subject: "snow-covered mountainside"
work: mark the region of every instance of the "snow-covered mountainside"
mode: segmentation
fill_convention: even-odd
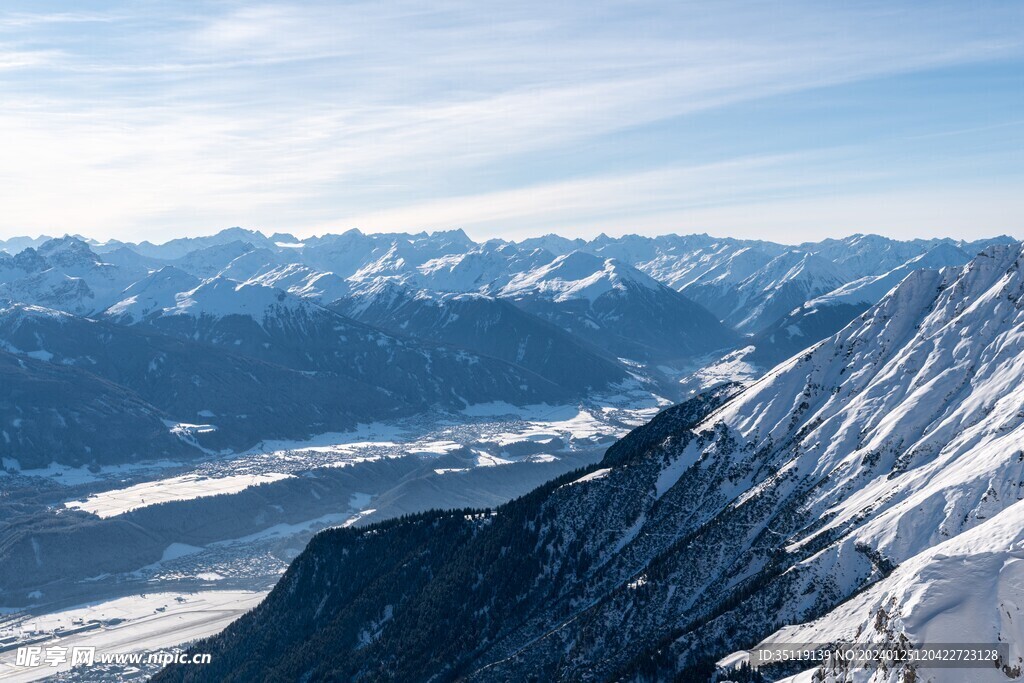
[[[862,646],[906,647],[912,644],[1009,644],[1009,658],[981,671],[973,669],[931,670],[917,666],[896,666],[885,672],[875,668],[861,673],[859,680],[874,683],[891,680],[894,673],[905,680],[958,681],[1013,681],[1024,675],[1024,622],[1021,599],[1024,594],[1024,501],[1014,501],[986,522],[923,551],[894,569],[891,574],[824,616],[809,623],[782,628],[756,647],[798,643],[855,643]],[[830,675],[836,679],[851,675],[850,666],[836,665],[810,668],[788,680],[793,683],[819,681]]]
[[[338,373],[349,381],[391,392],[398,406],[455,405],[478,400],[530,401],[568,398],[632,375],[654,382],[671,397],[684,395],[670,380],[725,352],[744,356],[709,373],[720,379],[736,376],[726,368],[743,363],[749,378],[838,329],[917,267],[960,264],[976,245],[942,240],[903,242],[868,235],[789,247],[765,242],[716,238],[705,235],[628,236],[570,240],[553,236],[515,244],[499,240],[477,243],[458,230],[426,234],[364,234],[356,231],[303,239],[233,228],[209,237],[176,239],[163,245],[101,242],[80,237],[9,239],[3,246],[18,253],[0,252],[0,300],[52,309],[135,328],[135,336],[161,335],[196,349],[210,346],[291,372]],[[866,274],[863,270],[908,254],[911,259],[883,272]],[[54,353],[45,343],[32,341],[24,350]],[[719,308],[712,314],[690,299],[692,294]],[[66,348],[68,358],[85,358],[90,354]],[[364,321],[336,320],[338,311]],[[742,339],[733,327],[758,333]],[[469,322],[475,317],[499,322],[488,325]],[[305,434],[312,425],[296,425]],[[399,303],[417,301],[398,311]]]
[[[237,240],[221,244],[215,245],[192,251],[181,257],[169,262],[172,266],[189,273],[201,279],[209,278],[219,274],[226,269],[237,259],[242,258],[254,251],[269,264],[277,264],[277,256],[272,252],[265,249],[257,249],[251,243]],[[246,275],[240,279],[246,279],[250,275]]]
[[[494,293],[504,287],[519,274],[527,272],[551,262],[555,257],[549,252],[539,249],[524,251],[514,245],[498,242],[489,242],[464,253],[452,254],[429,260],[418,267],[415,275],[409,279],[409,283],[419,288],[442,292],[471,292]]]
[[[913,271],[921,269],[938,269],[948,266],[959,266],[969,261],[972,256],[956,246],[948,243],[941,243],[924,253],[916,256],[888,271],[878,275],[871,275],[851,281],[820,297],[812,299],[805,304],[809,308],[840,303],[854,304],[865,303],[872,304],[877,302],[887,293]]]
[[[746,332],[758,332],[766,326],[813,297],[832,291],[850,279],[848,274],[828,260],[809,253],[793,250],[781,254],[738,282],[733,283],[725,279],[698,282],[683,289],[683,293],[711,310],[737,329]]]
[[[174,307],[177,302],[177,294],[195,289],[200,284],[200,280],[194,276],[171,266],[164,266],[129,286],[122,293],[123,298],[104,311],[104,315],[120,322],[129,323],[141,321],[152,315],[159,315],[164,309]]]
[[[738,284],[764,266],[777,256],[787,251],[786,246],[761,243],[752,244],[739,240],[694,240],[695,244],[677,247],[663,252],[659,250],[650,260],[637,262],[637,267],[662,282],[680,291],[698,283],[715,284],[721,293]]]
[[[856,234],[842,239],[826,239],[816,243],[805,243],[799,246],[800,250],[815,254],[832,262],[857,278],[881,275],[923,254],[943,246],[957,248],[972,257],[987,247],[996,244],[1005,244],[1013,242],[1012,238],[1005,236],[971,241],[937,238],[902,241],[877,235]]]
[[[308,310],[314,308],[296,296],[291,296],[279,289],[255,284],[246,284],[220,275],[204,281],[194,288],[176,295],[174,304],[160,311],[161,317],[182,315],[184,316],[218,318],[234,315],[250,317],[259,322],[270,316],[280,316]]]
[[[612,292],[624,293],[632,289],[642,288],[657,292],[661,287],[657,281],[614,259],[603,259],[583,252],[575,251],[556,258],[550,263],[516,276],[499,291],[500,296],[512,298],[534,297],[548,299],[558,303],[574,300],[586,300],[592,303],[603,295]]]
[[[278,243],[293,243],[299,241],[291,235],[276,235],[269,238],[257,231],[234,227],[220,231],[215,235],[199,237],[190,237],[173,239],[162,244],[156,244],[146,241],[133,246],[134,250],[143,255],[168,261],[181,258],[191,253],[212,247],[221,246],[234,242],[247,243],[256,246],[270,248],[276,248]]]
[[[971,259],[966,252],[952,244],[942,242],[931,249],[880,275],[866,276],[840,286],[828,293],[801,304],[762,329],[747,340],[747,346],[700,370],[690,383],[706,387],[721,377],[737,377],[727,369],[739,362],[755,376],[838,331],[870,306],[878,301],[910,274],[919,269],[937,269],[949,266],[960,266]]]
[[[812,623],[803,633],[863,637],[871,630],[899,642],[1010,642],[1009,661],[969,671],[972,681],[1019,679],[1024,656],[1020,630],[1020,509],[1024,486],[1024,244],[991,246],[963,267],[915,271],[884,298],[835,335],[774,369],[747,390],[727,385],[664,412],[608,450],[601,464],[561,478],[493,511],[425,514],[363,530],[331,530],[318,536],[259,608],[196,650],[215,653],[212,669],[171,668],[157,680],[345,679],[576,680],[707,680],[719,658],[757,643],[787,624]],[[961,681],[965,670],[929,668],[899,680]]]
[[[0,298],[42,305],[80,314],[87,314],[101,310],[111,304],[126,287],[147,273],[145,269],[137,264],[118,266],[104,261],[92,251],[86,243],[74,236],[47,240],[36,249],[30,247],[13,256],[0,253]]]
[[[294,295],[311,299],[324,305],[332,303],[350,294],[353,286],[347,281],[334,273],[318,271],[298,263],[291,263],[287,265],[262,269],[246,281],[248,283],[283,289]]]
[[[551,322],[615,357],[644,362],[684,362],[699,354],[726,347],[735,342],[737,336],[707,311],[674,290],[614,259],[604,259],[582,252],[575,251],[558,257],[549,264],[514,277],[498,294],[513,301],[525,310]]]
[[[453,254],[465,253],[476,246],[462,230],[436,232],[430,235],[423,233],[415,235],[397,236],[374,236],[370,238],[375,246],[369,257],[349,278],[359,281],[385,276],[399,276],[412,273],[420,266],[434,259]],[[331,272],[342,272],[332,264]],[[359,235],[365,243],[368,236]]]

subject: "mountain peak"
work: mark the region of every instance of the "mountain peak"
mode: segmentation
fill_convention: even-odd
[[[466,245],[475,245],[475,242],[466,234],[464,230],[460,228],[455,229],[436,231],[430,234],[430,237],[434,239],[442,239]]]
[[[97,256],[86,242],[77,237],[67,235],[63,237],[50,239],[38,247],[38,253],[55,264],[64,265],[83,263],[94,263],[99,261]]]
[[[587,299],[592,301],[609,292],[623,290],[630,286],[637,286],[649,289],[664,287],[648,276],[613,258],[602,258],[586,252],[575,250],[557,257],[552,261],[533,270],[516,276],[500,291],[503,296],[517,297],[533,294],[559,301],[574,299]]]
[[[174,305],[164,310],[163,314],[168,316],[187,315],[199,317],[206,316],[217,318],[233,315],[247,315],[260,322],[272,309],[281,308],[296,310],[305,306],[301,299],[291,296],[282,290],[253,283],[243,283],[221,276],[216,276],[202,282],[194,288],[176,295]]]
[[[238,226],[234,226],[217,232],[215,237],[222,239],[246,241],[264,242],[268,239],[261,231],[246,229]]]

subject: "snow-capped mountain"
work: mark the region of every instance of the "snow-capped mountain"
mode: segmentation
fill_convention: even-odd
[[[922,268],[939,269],[949,266],[960,266],[971,259],[965,251],[946,241],[881,275],[867,276],[847,283],[824,295],[807,301],[776,320],[749,339],[747,348],[737,354],[746,363],[764,370],[835,333],[873,304],[877,302],[911,273]],[[735,362],[735,358],[729,358],[726,363]]]
[[[605,259],[576,250],[558,257],[550,263],[515,277],[498,292],[499,296],[510,299],[523,309],[560,327],[615,357],[646,363],[686,362],[697,355],[728,346],[736,342],[736,335],[707,311],[681,294],[631,267],[614,259]]]
[[[413,272],[420,266],[434,259],[453,254],[465,253],[476,245],[460,230],[408,236],[396,236],[386,249],[376,249],[371,260],[365,263],[349,277],[357,281],[365,281],[380,277],[405,275]]]
[[[159,315],[162,310],[176,306],[178,294],[192,290],[202,282],[197,277],[171,266],[164,266],[126,288],[122,293],[123,298],[106,309],[103,315],[119,322],[132,323],[141,321],[152,315]]]
[[[263,248],[255,248],[242,254],[233,259],[215,274],[239,281],[245,281],[271,269],[283,267],[290,263],[286,258],[289,254],[282,254]]]
[[[719,240],[701,235],[689,236],[679,243],[662,250],[649,260],[636,263],[636,267],[662,282],[680,291],[697,283],[717,283],[718,287],[734,286],[767,264],[774,258],[788,250],[784,246],[767,243],[736,240]]]
[[[917,240],[901,241],[877,235],[856,234],[842,239],[827,239],[817,243],[807,243],[800,245],[800,249],[823,258],[837,265],[854,278],[880,275],[942,244],[957,246],[949,240]]]
[[[921,269],[940,269],[947,266],[960,266],[969,261],[972,256],[955,245],[947,243],[941,243],[922,254],[918,255],[882,274],[866,276],[845,284],[823,296],[808,301],[805,305],[811,307],[840,303],[855,304],[865,303],[874,304],[912,272]]]
[[[610,448],[600,464],[561,478],[493,511],[430,513],[370,528],[327,531],[315,538],[264,603],[216,638],[197,644],[197,651],[214,653],[214,668],[204,673],[224,679],[282,678],[520,680],[707,680],[720,658],[766,639],[884,638],[896,643],[1009,642],[1009,661],[968,671],[973,681],[1002,681],[1019,677],[1024,655],[1021,633],[1020,532],[1024,472],[1024,244],[991,246],[963,267],[914,271],[883,299],[835,335],[777,367],[745,391],[729,385],[670,409]],[[859,680],[923,680],[920,671],[861,671]],[[963,669],[927,669],[927,681],[963,681]],[[170,668],[156,680],[187,680],[187,668]]]
[[[452,254],[432,259],[419,266],[415,274],[406,281],[415,287],[439,292],[469,292],[494,293],[506,286],[518,274],[525,273],[549,263],[555,259],[552,253],[539,249],[524,251],[511,244],[493,242],[484,244],[465,253]]]
[[[518,243],[519,247],[526,250],[540,249],[548,252],[554,255],[563,255],[568,253],[586,248],[587,244],[585,240],[579,238],[573,239],[566,238],[556,234],[549,234],[535,238],[527,238]]]
[[[1013,243],[1015,239],[1005,236],[975,240],[954,240],[946,238],[920,239],[902,241],[876,235],[857,234],[841,239],[826,239],[816,243],[807,243],[800,245],[800,249],[823,257],[839,266],[856,278],[881,275],[919,256],[943,247],[959,249],[971,257],[991,245]]]
[[[304,240],[303,247],[295,251],[300,262],[318,270],[337,274],[343,278],[347,278],[367,264],[380,258],[390,247],[394,240],[394,235],[367,235],[355,229],[339,234],[331,234]]]
[[[492,395],[500,384],[519,400],[528,400],[521,386],[577,387],[619,376],[626,361],[634,373],[657,380],[691,370],[698,357],[723,350],[742,355],[751,376],[837,330],[914,269],[962,263],[973,244],[942,240],[901,242],[866,235],[791,248],[764,242],[714,238],[706,235],[569,239],[552,237],[515,244],[497,240],[476,244],[461,231],[409,234],[364,234],[357,231],[304,239],[231,228],[211,237],[178,239],[163,245],[98,242],[74,236],[46,240],[12,255],[0,254],[0,298],[144,328],[191,343],[216,344],[261,360],[312,373],[322,361],[335,373],[348,353],[327,342],[332,323],[310,322],[335,313],[322,307],[344,299],[336,309],[389,329],[373,333],[420,347],[421,358],[444,352],[456,368],[457,349],[483,359],[491,378],[506,377],[475,396]],[[454,404],[454,394],[424,367],[385,371],[386,385],[427,383],[429,390],[406,387],[404,395],[415,403],[440,394]],[[854,279],[851,272],[905,253],[914,253],[910,260],[884,272]],[[319,337],[314,352],[300,352],[285,334],[310,344],[309,330]],[[504,324],[470,325],[465,315],[493,316]],[[603,359],[592,363],[568,363],[568,348],[579,358]],[[691,295],[716,309],[713,316],[689,299]],[[757,334],[743,341],[728,327]],[[569,375],[589,368],[603,368],[598,374]],[[355,369],[354,381],[364,381],[367,370]],[[354,336],[369,345],[374,335],[359,333]],[[515,311],[493,300],[495,296],[516,305]],[[561,350],[535,354],[549,343]],[[466,366],[454,374],[468,380]],[[720,380],[736,374],[715,371]],[[28,238],[5,245],[32,244]],[[529,338],[515,330],[534,330]]]
[[[885,671],[876,668],[861,672],[861,679],[872,683],[891,680],[893,675],[915,680],[944,681],[1010,681],[1019,679],[1023,670],[1021,645],[1024,641],[1024,622],[1020,600],[1024,568],[1020,552],[1024,545],[1024,501],[1015,501],[981,525],[928,548],[893,569],[891,574],[825,615],[811,622],[783,628],[755,647],[787,643],[851,643],[867,648],[883,646],[900,649],[923,644],[1009,644],[1009,657],[992,665],[940,671],[921,666],[894,666]],[[845,665],[823,665],[787,679],[787,683],[812,682],[830,676],[835,680],[850,676],[856,667]]]
[[[64,308],[81,314],[93,313],[123,298],[118,290],[168,263],[203,280],[220,274],[238,281],[252,280],[326,303],[373,286],[381,278],[389,278],[418,291],[496,294],[515,280],[522,284],[556,259],[577,252],[631,266],[692,299],[744,333],[763,331],[808,300],[843,285],[864,286],[864,281],[875,277],[877,290],[896,278],[880,279],[904,263],[931,250],[962,250],[967,254],[987,240],[970,243],[947,240],[900,241],[868,235],[801,245],[796,249],[767,242],[692,235],[597,237],[589,241],[548,236],[515,244],[499,240],[475,243],[460,230],[413,234],[365,234],[356,230],[300,240],[289,234],[264,235],[258,232],[233,228],[209,237],[176,239],[164,245],[97,242],[72,236],[50,241],[80,264],[51,264],[32,248],[0,260],[0,285],[8,298]],[[27,270],[12,270],[11,257],[28,261],[33,255],[43,262]],[[31,238],[9,240],[10,244],[32,243]],[[32,274],[36,279],[17,285],[15,281]],[[995,238],[987,242],[1005,242],[1010,238]]]
[[[120,266],[105,262],[80,239],[73,237],[64,237],[46,241],[36,249],[30,247],[13,256],[0,255],[0,297],[41,305],[80,314],[86,314],[101,310],[112,303],[124,288],[146,273],[145,268],[130,264]]]
[[[28,248],[35,248],[52,238],[50,236],[42,235],[34,238],[26,236],[17,236],[6,239],[0,239],[0,251],[12,256],[15,255]]]
[[[584,252],[574,251],[556,258],[550,263],[516,276],[497,293],[501,296],[515,298],[537,297],[561,303],[572,300],[586,300],[592,303],[605,294],[612,292],[625,293],[630,290],[640,288],[658,292],[661,287],[657,281],[613,259],[603,259]]]
[[[173,260],[168,263],[183,271],[202,279],[210,278],[220,273],[231,265],[237,259],[257,250],[253,244],[239,240],[213,245],[192,251],[179,258]],[[262,249],[256,253],[269,264],[276,264],[276,256],[268,250]],[[247,279],[247,275],[241,279]]]
[[[233,242],[246,243],[256,246],[268,248],[277,248],[278,243],[293,243],[299,241],[291,235],[276,235],[270,238],[255,230],[249,230],[238,227],[233,227],[221,231],[214,235],[198,237],[177,238],[161,244],[156,244],[146,241],[134,245],[133,249],[142,255],[162,260],[169,261],[181,258],[190,253],[212,247],[225,245]]]
[[[194,288],[176,295],[174,304],[161,310],[159,317],[178,316],[218,319],[230,316],[241,316],[250,318],[259,323],[271,317],[281,317],[297,313],[307,314],[314,309],[299,298],[291,296],[280,289],[242,282],[219,275],[203,281]]]
[[[350,294],[352,290],[352,284],[334,273],[318,271],[298,263],[290,263],[286,265],[262,269],[245,282],[283,289],[294,295],[314,300],[322,304],[330,304]]]
[[[850,277],[831,261],[809,253],[794,250],[783,253],[735,284],[722,279],[702,281],[684,288],[682,292],[711,310],[737,329],[746,332],[757,332],[811,298],[831,291],[848,281]]]

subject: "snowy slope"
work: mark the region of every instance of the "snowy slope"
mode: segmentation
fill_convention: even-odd
[[[285,311],[300,311],[306,306],[301,299],[291,296],[281,290],[256,284],[241,283],[222,276],[218,276],[202,282],[194,288],[176,295],[174,304],[161,311],[162,316],[186,315],[195,317],[206,316],[213,318],[220,318],[231,315],[247,316],[259,321],[271,316],[278,315]]]
[[[134,250],[143,255],[168,261],[181,258],[193,252],[234,242],[247,243],[259,247],[274,248],[275,240],[267,237],[258,231],[234,227],[220,231],[214,235],[198,237],[190,237],[173,239],[161,244],[156,244],[146,241],[133,246]],[[286,236],[282,239],[290,241],[296,241],[290,236]],[[279,237],[277,242],[283,238]]]
[[[345,280],[334,273],[315,270],[299,263],[290,263],[286,265],[265,268],[248,279],[247,283],[283,289],[294,295],[311,299],[323,304],[329,304],[351,293],[351,285]]]
[[[825,585],[845,596],[878,575],[880,566],[901,566],[888,579],[831,614],[810,630],[849,635],[875,619],[879,607],[895,598],[900,617],[887,626],[917,642],[985,642],[1019,637],[1019,621],[1012,616],[1024,595],[1015,559],[1020,547],[1020,502],[1024,497],[1024,392],[1020,389],[1024,373],[1024,280],[1021,245],[991,247],[964,268],[916,272],[860,320],[805,355],[782,366],[708,421],[707,428],[725,429],[737,443],[733,453],[752,452],[776,473],[753,484],[738,500],[765,495],[799,496],[807,518],[823,520],[789,532],[775,527],[785,538],[784,546],[791,555],[821,548],[795,566],[812,597]],[[806,596],[788,606],[786,613],[796,619],[815,603]],[[990,576],[993,583],[955,581],[964,571]],[[857,569],[857,554],[872,561]],[[938,680],[959,680],[956,671]],[[801,482],[817,482],[801,492]],[[778,643],[793,634],[788,632],[775,638]]]
[[[534,296],[561,302],[575,299],[593,302],[601,296],[610,292],[625,292],[631,288],[641,288],[656,291],[663,287],[657,281],[614,259],[604,259],[578,250],[555,258],[552,262],[516,276],[498,292],[500,296],[515,298]]]
[[[540,249],[523,251],[513,245],[494,242],[488,242],[465,253],[451,254],[430,260],[416,268],[417,272],[408,282],[418,288],[442,292],[474,292],[493,293],[505,286],[519,273],[526,272],[550,262],[555,258],[551,253]]]
[[[661,252],[652,259],[637,263],[636,267],[662,282],[681,291],[692,285],[699,283],[715,284],[721,290],[727,285],[735,285],[761,268],[787,249],[783,246],[764,243],[749,244],[738,240],[690,240]]]
[[[799,436],[792,449],[779,452],[785,468],[795,468],[811,477],[828,476],[809,500],[835,517],[806,539],[838,528],[857,517],[859,529],[853,534],[898,562],[973,525],[1017,498],[1022,467],[1015,456],[1024,439],[1024,414],[1018,414],[1024,395],[1016,381],[1024,371],[1024,316],[1014,304],[1024,293],[1019,246],[991,248],[961,270],[917,271],[866,315],[804,356],[776,369],[713,419],[752,445],[781,444]],[[905,516],[914,520],[914,525],[900,525]]]
[[[251,243],[237,240],[222,244],[218,244],[192,251],[181,257],[169,262],[172,266],[202,279],[210,278],[222,272],[233,261],[254,251],[272,262],[273,255],[265,250],[257,250]],[[247,279],[247,275],[241,279]]]
[[[511,300],[523,309],[556,325],[615,357],[642,363],[687,363],[697,355],[730,346],[736,342],[736,335],[707,311],[678,292],[631,267],[611,258],[603,258],[582,252],[576,251],[558,257],[550,263],[513,277],[498,295]]]
[[[280,255],[266,248],[257,248],[237,256],[216,272],[216,274],[238,281],[245,281],[259,273],[271,268],[280,267],[287,263],[286,254]]]
[[[448,255],[464,253],[474,248],[476,244],[461,230],[453,230],[411,235],[376,235],[373,240],[378,244],[369,259],[347,278],[358,281],[370,280],[378,277],[404,275],[412,274],[416,268],[433,259]],[[332,271],[342,274],[342,270],[331,268]]]
[[[178,294],[195,288],[201,283],[197,277],[171,266],[165,266],[126,288],[122,294],[124,298],[112,305],[104,312],[104,316],[125,323],[137,322],[176,305]]]
[[[941,243],[924,253],[914,257],[883,274],[863,277],[843,285],[823,296],[810,300],[805,306],[812,307],[837,303],[857,304],[862,303],[875,304],[890,290],[902,281],[909,273],[922,268],[938,269],[948,266],[960,266],[970,260],[971,256],[956,246],[946,243]]]
[[[724,319],[744,331],[758,331],[812,297],[833,290],[848,280],[849,276],[844,270],[829,261],[817,256],[796,251],[790,251],[780,255],[738,284],[735,289],[733,307]]]
[[[748,347],[698,372],[707,377],[729,376],[726,369],[739,361],[746,367],[752,367],[759,374],[787,358],[837,332],[867,308],[877,302],[911,273],[922,268],[936,269],[951,266],[960,266],[970,260],[966,253],[953,244],[942,242],[928,251],[881,275],[867,276],[843,285],[832,291],[802,304],[763,328],[749,339]]]
[[[756,647],[780,643],[854,643],[878,646],[973,643],[986,644],[1008,643],[1009,657],[999,667],[981,666],[974,668],[916,668],[917,681],[958,683],[964,680],[999,683],[1018,678],[1024,662],[1024,501],[1017,501],[976,527],[913,556],[885,578],[826,615],[807,624],[784,627]],[[788,681],[810,683],[816,674],[851,675],[848,666],[812,668]],[[890,680],[893,673],[864,668],[858,671],[860,682],[879,683]],[[897,674],[909,675],[911,666],[894,667]]]
[[[90,249],[84,241],[74,237],[67,236],[46,241],[36,249],[28,248],[13,257],[0,257],[0,296],[13,300],[42,305],[79,314],[87,314],[100,311],[119,299],[123,289],[146,274],[147,270],[141,263],[125,262],[124,266],[108,263]]]
[[[798,248],[830,261],[840,267],[854,279],[875,275],[880,275],[942,244],[956,246],[951,240],[933,239],[927,240],[919,239],[903,241],[877,235],[856,234],[840,239],[826,239],[816,243],[804,243]]]

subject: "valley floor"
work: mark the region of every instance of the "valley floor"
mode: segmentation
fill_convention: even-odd
[[[155,559],[126,541],[124,562],[117,572],[88,569],[88,547],[81,550],[84,565],[78,575],[0,590],[4,606],[0,622],[0,680],[27,681],[54,675],[70,666],[18,666],[18,648],[31,645],[47,648],[96,647],[97,655],[168,650],[219,631],[261,600],[312,536],[324,527],[363,524],[429,508],[494,506],[564,472],[596,462],[611,443],[658,412],[668,401],[649,393],[635,391],[596,398],[581,405],[516,407],[502,404],[475,405],[459,413],[439,413],[396,422],[365,425],[350,433],[322,435],[304,442],[266,442],[246,453],[221,455],[193,463],[158,462],[90,470],[58,467],[0,474],[0,505],[34,506],[29,518],[34,525],[67,525],[59,544],[76,553],[82,520],[99,520],[100,529],[127,519],[167,542]],[[63,673],[60,680],[133,680],[159,666],[106,664]],[[223,517],[234,514],[234,503],[240,503],[245,517],[223,526]],[[33,537],[36,561],[45,564],[38,545]],[[179,528],[182,517],[197,531]],[[294,488],[309,481],[314,488]]]

